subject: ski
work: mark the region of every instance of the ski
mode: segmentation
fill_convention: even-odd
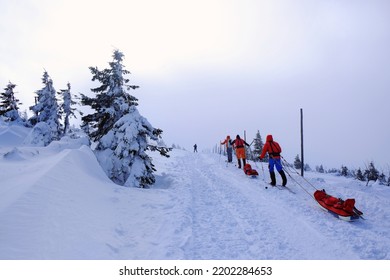
[[[276,185],[276,187],[280,190],[287,190],[291,193],[296,194],[294,191],[289,188],[290,187],[280,185]]]

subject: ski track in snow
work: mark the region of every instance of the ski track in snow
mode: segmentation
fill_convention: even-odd
[[[180,168],[177,168],[178,176],[189,178],[187,183],[182,182],[182,188],[187,189],[191,202],[190,218],[188,220],[192,221],[192,234],[184,248],[186,258],[191,259],[288,259],[292,257],[299,259],[322,259],[325,254],[330,259],[349,258],[358,258],[354,253],[344,253],[340,244],[330,246],[327,238],[305,221],[299,221],[294,214],[286,210],[283,204],[287,196],[293,195],[288,192],[270,188],[265,190],[266,183],[258,179],[247,178],[242,171],[233,166],[215,165],[215,160],[205,153],[188,158],[183,158],[179,164]],[[307,248],[308,244],[314,249],[306,252],[301,248]],[[291,196],[291,201],[297,198]],[[279,203],[280,207],[275,208]]]
[[[174,150],[170,159],[154,155],[157,169],[156,184],[149,189],[126,188],[113,184],[104,174],[91,150],[80,141],[67,139],[54,143],[45,148],[14,146],[10,143],[0,149],[0,175],[2,179],[0,191],[0,259],[389,259],[390,243],[389,229],[390,211],[387,205],[390,192],[388,187],[376,185],[368,188],[353,180],[326,174],[307,173],[308,180],[319,189],[324,188],[335,196],[356,198],[357,205],[365,214],[366,219],[351,223],[339,220],[319,208],[313,198],[289,177],[288,185],[296,194],[268,186],[267,164],[263,164],[264,174],[260,163],[250,163],[259,173],[258,179],[249,178],[233,164],[226,164],[225,158],[215,154],[196,153]],[[292,175],[310,193],[314,192],[302,178]],[[12,142],[15,136],[10,130],[6,132],[12,136]]]

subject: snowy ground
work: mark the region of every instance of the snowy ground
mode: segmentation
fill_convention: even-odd
[[[308,180],[319,189],[325,188],[329,194],[345,198],[356,198],[356,207],[363,211],[366,219],[350,223],[339,220],[319,208],[313,198],[289,178],[289,186],[296,194],[274,188],[265,189],[268,176],[263,177],[261,164],[250,163],[261,173],[257,179],[248,178],[233,164],[227,165],[224,157],[216,154],[196,153],[174,150],[168,159],[154,154],[157,182],[151,189],[125,188],[114,184],[107,178],[84,140],[67,138],[43,148],[22,146],[28,132],[25,128],[0,125],[0,259],[135,259],[202,259],[247,259],[287,260],[328,259],[336,260],[341,259],[390,259],[390,188],[375,184],[368,187],[354,180],[325,174],[306,173]],[[302,180],[302,184],[312,195],[313,189]]]

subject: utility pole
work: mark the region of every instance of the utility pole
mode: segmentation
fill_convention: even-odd
[[[301,107],[300,111],[301,127],[301,175],[303,178],[304,174],[304,152],[303,135],[303,110]]]

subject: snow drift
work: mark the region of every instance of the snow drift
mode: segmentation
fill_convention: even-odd
[[[355,180],[318,173],[306,173],[307,178],[316,186],[340,197],[354,197],[358,208],[364,212],[366,220],[349,223],[337,219],[320,209],[311,195],[290,180],[288,185],[296,194],[274,188],[264,189],[269,179],[265,171],[267,166],[251,162],[252,167],[259,171],[258,179],[249,178],[233,164],[226,164],[224,156],[202,153],[197,154],[179,150],[172,150],[170,159],[152,153],[156,170],[156,184],[149,189],[118,186],[108,179],[90,148],[85,138],[74,139],[66,137],[45,147],[27,146],[22,144],[29,131],[25,128],[0,124],[0,255],[0,259],[329,259],[390,259],[390,224],[389,187],[378,185],[367,186]]]

